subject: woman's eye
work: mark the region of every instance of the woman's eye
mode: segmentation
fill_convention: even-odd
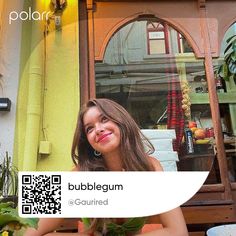
[[[104,122],[108,121],[108,118],[104,116],[101,118],[102,123],[103,122]]]
[[[92,129],[92,127],[87,127],[86,129],[86,133],[89,133]]]

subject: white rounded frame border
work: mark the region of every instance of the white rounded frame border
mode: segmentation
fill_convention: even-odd
[[[141,217],[159,214],[175,208],[183,204],[195,195],[203,184],[207,177],[209,172],[202,171],[200,172],[183,172],[178,172],[20,172],[19,181],[20,188],[19,195],[19,213],[21,217],[61,217],[65,218],[76,217],[101,217],[105,218],[122,217]],[[61,191],[60,195],[54,192],[54,197],[60,197],[61,209],[60,213],[32,212],[26,214],[22,211],[24,203],[22,203],[24,190],[22,184],[22,179],[24,175],[39,176],[37,175],[57,176],[61,176]],[[41,206],[49,207],[46,205],[47,200],[44,196],[48,189],[44,188],[44,183],[38,184],[39,187],[35,188],[39,191],[36,195],[34,191],[28,199],[28,203],[35,207]],[[34,182],[31,184],[30,189],[35,189]],[[41,196],[41,201],[37,196]],[[39,190],[40,186],[43,189]]]

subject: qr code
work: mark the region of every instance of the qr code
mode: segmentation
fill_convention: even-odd
[[[61,214],[61,175],[22,175],[22,214]]]

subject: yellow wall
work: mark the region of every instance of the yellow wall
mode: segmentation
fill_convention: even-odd
[[[70,151],[75,125],[79,104],[79,77],[78,58],[79,54],[78,49],[78,1],[72,0],[67,0],[67,6],[62,15],[62,27],[61,31],[55,31],[53,18],[48,26],[49,32],[45,38],[39,37],[37,41],[31,35],[33,22],[23,22],[21,62],[21,74],[18,97],[16,130],[14,152],[14,160],[17,162],[19,169],[22,169],[24,156],[27,115],[27,105],[29,98],[28,96],[30,56],[34,53],[34,49],[29,49],[33,39],[37,44],[41,44],[43,52],[42,57],[45,72],[42,77],[41,92],[40,117],[40,130],[39,137],[34,137],[38,142],[48,140],[52,145],[52,150],[50,155],[46,155],[38,154],[37,170],[69,170],[72,166],[70,155]],[[37,1],[37,11],[49,10],[49,0]],[[46,27],[42,21],[38,28],[39,32],[43,37],[43,31]],[[25,1],[25,9],[28,9],[30,1]]]

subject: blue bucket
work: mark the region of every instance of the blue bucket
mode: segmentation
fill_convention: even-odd
[[[207,236],[236,236],[236,224],[227,224],[229,225],[225,225],[217,226],[213,227],[207,230]]]

